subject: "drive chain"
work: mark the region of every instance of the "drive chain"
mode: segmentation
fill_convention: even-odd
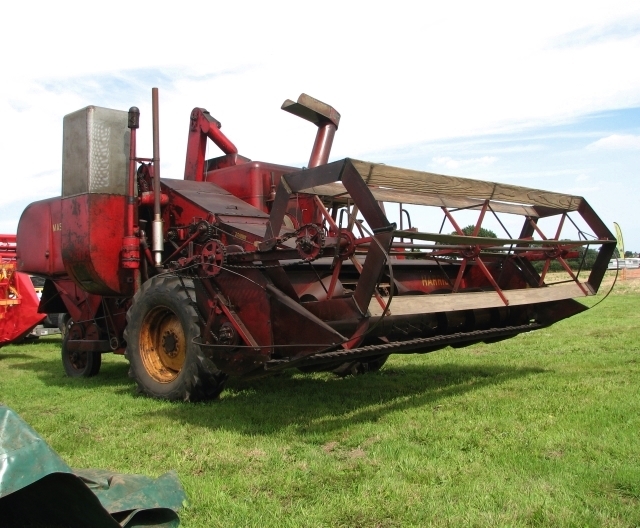
[[[374,355],[391,353],[395,350],[399,351],[403,349],[416,347],[420,345],[435,345],[460,341],[468,341],[477,338],[516,334],[521,332],[539,329],[542,325],[533,323],[524,325],[456,333],[423,338],[417,338],[406,341],[386,343],[361,347],[353,349],[346,349],[329,352],[321,353],[294,360],[272,360],[267,363],[267,367],[279,368],[293,365],[306,365],[318,362],[329,362]]]

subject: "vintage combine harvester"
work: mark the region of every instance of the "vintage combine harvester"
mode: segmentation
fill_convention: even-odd
[[[48,313],[68,312],[72,319],[61,349],[65,370],[71,376],[93,376],[99,371],[102,352],[124,353],[130,362],[130,373],[144,393],[158,398],[196,400],[218,396],[228,376],[256,377],[293,367],[306,371],[328,370],[344,376],[379,369],[391,353],[426,353],[445,347],[499,340],[549,325],[586,309],[574,299],[596,293],[615,247],[615,238],[582,197],[415,171],[349,159],[327,163],[340,116],[333,108],[304,94],[295,102],[287,100],[281,108],[319,127],[307,169],[254,161],[242,156],[207,110],[195,107],[190,116],[184,179],[160,178],[157,89],[153,91],[153,158],[142,158],[135,152],[139,113],[135,106],[126,112],[90,106],[64,117],[62,197],[32,203],[23,213],[18,230],[19,270],[47,277],[39,310]],[[440,228],[419,230],[411,225],[406,203],[437,211],[443,219]],[[600,248],[595,264],[586,281],[566,263],[584,248]],[[545,281],[550,262],[557,261],[567,270],[567,280],[555,285]],[[478,237],[487,218],[496,220],[505,232],[501,238]],[[461,213],[475,215],[473,230],[466,235],[456,219]],[[384,209],[399,203],[400,226],[390,221]],[[204,159],[208,139],[223,151],[220,157]],[[520,217],[518,236],[509,235],[507,217]],[[544,234],[540,221],[555,222],[552,234]],[[569,239],[562,236],[565,226],[574,226],[577,235]],[[543,261],[541,274],[531,263]]]

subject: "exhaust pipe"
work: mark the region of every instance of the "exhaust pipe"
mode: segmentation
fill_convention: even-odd
[[[328,161],[334,137],[340,121],[340,114],[331,106],[303,93],[299,97],[296,103],[287,99],[283,104],[281,108],[286,111],[311,122],[315,124],[318,128],[308,167],[311,168],[326,164]]]
[[[158,88],[153,87],[152,90],[152,109],[153,131],[153,157],[154,179],[154,216],[152,224],[152,251],[154,259],[154,264],[156,268],[162,267],[162,254],[164,250],[163,235],[163,221],[161,215],[161,199],[160,176],[159,128]]]
[[[140,113],[138,107],[130,107],[128,114],[128,127],[130,130],[130,142],[129,163],[127,187],[126,216],[125,229],[121,254],[121,263],[123,268],[137,270],[140,264],[140,243],[139,239],[135,234],[135,230],[134,225],[135,221],[136,191],[136,133],[139,126],[139,121]]]

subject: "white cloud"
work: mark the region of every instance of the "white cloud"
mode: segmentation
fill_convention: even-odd
[[[640,135],[622,134],[612,134],[612,135],[602,138],[588,145],[587,148],[593,150],[640,150]]]
[[[487,166],[493,164],[498,158],[494,156],[485,156],[477,158],[463,159],[454,159],[445,155],[444,157],[435,157],[431,160],[437,165],[441,165],[448,169],[456,169],[465,166]]]
[[[556,38],[554,44],[560,48],[565,47],[586,46],[596,44],[609,40],[619,40],[633,37],[640,34],[640,21],[632,19],[622,19],[609,24],[604,24],[598,23],[586,26]]]
[[[508,147],[503,147],[491,149],[484,149],[488,152],[499,154],[518,153],[533,152],[537,152],[545,149],[544,145],[534,144],[529,144],[527,145],[516,145]]]

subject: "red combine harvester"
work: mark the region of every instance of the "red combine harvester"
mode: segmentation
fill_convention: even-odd
[[[45,319],[46,315],[38,312],[39,300],[29,275],[16,271],[16,235],[0,235],[0,346],[16,342],[29,335],[34,328]]]
[[[46,278],[39,310],[46,313],[68,313],[72,319],[62,345],[63,366],[70,376],[97,375],[104,351],[125,354],[140,391],[157,398],[195,400],[217,397],[228,377],[257,377],[293,367],[306,371],[332,371],[342,376],[380,369],[391,353],[426,353],[445,347],[495,341],[540,328],[586,310],[575,298],[596,294],[615,247],[615,238],[582,197],[403,169],[348,158],[327,163],[340,116],[334,108],[304,94],[295,102],[287,100],[281,108],[319,127],[307,169],[245,159],[221,130],[221,125],[204,109],[195,107],[190,116],[184,179],[160,178],[157,89],[153,91],[153,158],[140,158],[135,150],[140,111],[134,107],[126,112],[90,106],[64,117],[62,196],[33,203],[23,212],[18,229],[18,269]],[[421,230],[411,226],[406,204],[438,212],[441,229]],[[566,263],[584,248],[600,248],[594,265],[586,281]],[[501,239],[478,236],[488,217],[496,220],[506,233]],[[567,280],[548,285],[547,271],[554,260],[566,270]],[[400,226],[390,221],[384,210],[392,203],[399,204]],[[457,217],[474,214],[473,230],[465,235]],[[208,139],[223,151],[220,157],[204,159]],[[519,218],[517,237],[508,233],[506,217]],[[553,233],[545,235],[539,221],[553,222]],[[561,236],[567,226],[576,228],[573,239]],[[537,272],[532,261],[544,261]]]

